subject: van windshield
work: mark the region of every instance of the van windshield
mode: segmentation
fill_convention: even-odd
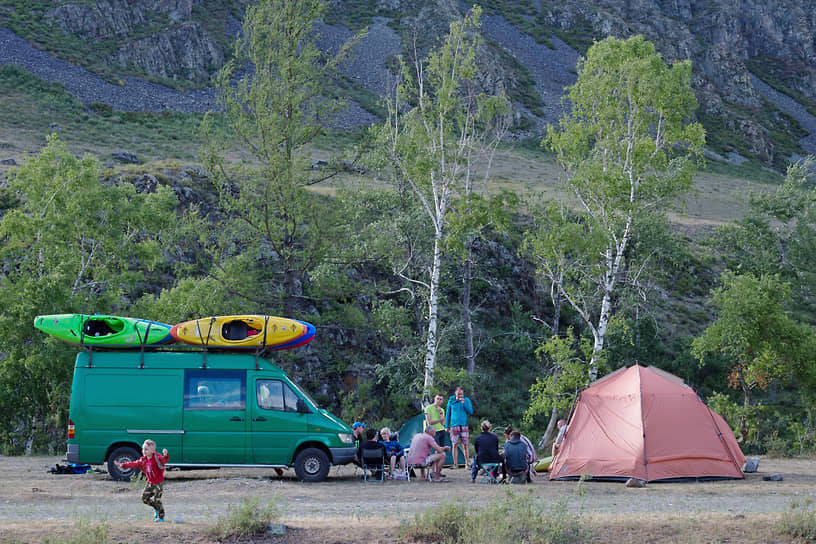
[[[322,407],[302,388],[295,382],[290,380],[290,385],[308,402],[314,407],[318,409],[322,409]]]

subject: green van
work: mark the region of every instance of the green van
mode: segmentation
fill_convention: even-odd
[[[206,468],[243,466],[277,468],[293,467],[298,478],[305,481],[322,481],[332,465],[347,464],[353,460],[355,453],[351,428],[324,409],[274,364],[251,353],[198,351],[82,351],[76,357],[69,413],[67,461],[76,463],[107,464],[109,474],[116,480],[129,480],[132,471],[119,469],[115,463],[140,458],[141,444],[148,438],[155,440],[159,449],[168,448],[170,455],[169,468]]]

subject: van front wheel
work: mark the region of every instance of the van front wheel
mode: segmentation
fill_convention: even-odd
[[[121,463],[137,460],[141,457],[139,453],[134,447],[122,446],[115,449],[108,458],[107,464],[109,473],[114,480],[125,481],[129,481],[134,476],[138,475],[140,469],[121,469],[115,465],[116,460]]]
[[[312,482],[316,482],[324,480],[328,474],[330,467],[329,459],[326,453],[320,449],[316,448],[306,448],[297,455],[295,459],[294,466],[297,477],[303,481]]]

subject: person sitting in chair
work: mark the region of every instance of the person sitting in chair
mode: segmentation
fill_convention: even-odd
[[[428,425],[423,433],[417,433],[412,439],[408,455],[406,460],[409,465],[414,465],[420,467],[423,479],[425,475],[425,467],[429,467],[431,481],[436,482],[442,481],[442,477],[441,473],[446,457],[446,452],[451,450],[449,446],[439,446],[434,439],[436,431],[432,425]]]
[[[538,455],[531,441],[525,436],[519,433],[521,443],[525,446],[529,464],[535,464],[538,460]],[[509,441],[514,431],[513,426],[509,425],[504,430],[505,441]],[[528,472],[527,482],[531,482],[532,480],[530,475]]]
[[[529,470],[529,465],[530,459],[528,454],[526,445],[521,441],[521,432],[513,430],[510,436],[510,440],[505,443],[504,452],[504,459],[508,476],[510,477],[510,481],[513,482],[518,478],[525,477],[521,482],[526,482],[527,477]]]
[[[384,469],[384,462],[386,455],[386,450],[384,445],[377,440],[377,430],[369,427],[366,431],[366,441],[361,443],[358,449],[357,454],[364,469],[368,466],[373,478],[377,479],[381,479],[381,474]],[[370,467],[376,467],[372,469]]]
[[[396,440],[391,440],[391,430],[387,427],[385,427],[380,430],[380,441],[386,449],[386,458],[390,460],[390,466],[392,479],[397,479],[395,469],[397,460],[400,464],[402,473],[406,472],[406,463],[404,453],[404,449],[400,443]]]
[[[492,425],[487,419],[481,422],[481,434],[476,437],[474,441],[474,447],[476,452],[474,461],[472,465],[471,482],[475,482],[476,477],[480,468],[486,463],[501,463],[501,457],[498,451],[498,438],[491,430]]]

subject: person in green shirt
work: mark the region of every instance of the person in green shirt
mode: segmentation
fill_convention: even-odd
[[[435,440],[439,446],[445,446],[445,409],[441,406],[444,401],[444,396],[440,393],[435,395],[433,403],[428,405],[425,409],[425,414],[426,426],[433,426],[435,431]]]

